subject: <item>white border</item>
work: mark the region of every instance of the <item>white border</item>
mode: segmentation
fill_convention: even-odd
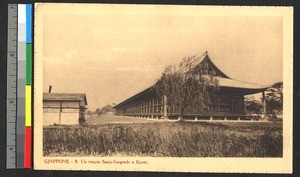
[[[63,170],[89,170],[112,171],[155,171],[178,172],[205,172],[230,173],[234,172],[243,173],[292,173],[292,139],[293,101],[292,97],[293,93],[293,15],[293,7],[247,7],[215,6],[189,6],[143,5],[115,5],[107,4],[103,5],[89,4],[65,4],[44,3],[35,5],[35,33],[34,72],[34,162],[34,169]],[[42,157],[42,106],[43,61],[43,16],[55,11],[56,15],[72,12],[78,14],[82,14],[81,8],[100,8],[99,11],[104,14],[112,14],[116,13],[130,15],[152,14],[150,15],[163,14],[174,15],[178,13],[188,15],[219,16],[282,16],[283,20],[283,73],[284,87],[283,92],[284,96],[283,127],[283,158],[169,158],[147,157],[52,157]],[[126,165],[112,164],[76,164],[72,163],[68,164],[52,164],[45,163],[45,159],[49,159],[92,160],[127,160],[131,161],[144,160],[148,162],[148,165],[144,165],[130,164]],[[93,11],[86,11],[83,13],[93,13]]]

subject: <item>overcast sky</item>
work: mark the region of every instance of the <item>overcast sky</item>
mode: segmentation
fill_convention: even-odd
[[[143,7],[143,11],[139,11],[140,6],[128,8],[128,6],[111,10],[106,14],[108,6],[99,6],[91,8],[91,6],[71,6],[67,9],[56,7],[49,8],[43,18],[43,51],[44,73],[43,91],[47,93],[49,84],[53,86],[52,92],[79,93],[86,93],[89,109],[94,110],[107,104],[118,103],[139,92],[151,85],[160,77],[161,73],[166,65],[179,63],[182,58],[187,56],[200,55],[206,51],[214,63],[228,76],[235,79],[262,84],[271,84],[282,80],[282,18],[266,16],[206,16],[199,14],[187,15],[179,12],[168,14],[170,8],[162,14],[163,6],[147,8]],[[135,13],[126,13],[136,9]]]

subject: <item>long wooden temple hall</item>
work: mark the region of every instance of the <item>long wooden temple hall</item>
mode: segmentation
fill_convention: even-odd
[[[204,63],[208,64],[210,70],[214,72],[216,77],[218,77],[219,83],[218,101],[215,102],[209,105],[209,111],[194,111],[186,109],[183,113],[183,119],[220,119],[237,120],[242,119],[249,120],[255,118],[259,118],[261,117],[255,116],[246,115],[244,109],[244,96],[247,95],[259,93],[262,93],[263,111],[263,116],[262,118],[266,118],[266,110],[265,91],[270,87],[256,84],[232,79],[222,72],[212,61],[206,51],[204,54],[196,58],[193,67],[195,67]],[[153,86],[151,86],[137,94],[123,101],[115,106],[114,107],[116,110],[116,115],[119,116],[142,117],[147,118],[167,118],[171,119],[178,118],[179,113],[175,110],[170,110],[168,106],[168,99],[165,97],[159,98]]]

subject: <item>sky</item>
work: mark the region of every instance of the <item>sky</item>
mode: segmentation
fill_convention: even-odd
[[[283,41],[282,18],[274,16],[240,16],[204,15],[196,10],[191,14],[181,13],[180,9],[174,13],[172,8],[165,9],[161,6],[157,7],[153,6],[141,8],[137,6],[133,7],[111,8],[99,6],[91,8],[91,6],[71,6],[62,12],[60,8],[43,8],[48,11],[43,17],[42,29],[43,51],[43,91],[48,92],[48,86],[52,85],[52,92],[77,93],[87,93],[88,109],[94,110],[107,104],[118,103],[152,85],[160,76],[164,68],[170,64],[177,64],[185,57],[199,55],[207,51],[212,61],[228,76],[235,79],[261,84],[271,84],[283,80],[282,74]]]

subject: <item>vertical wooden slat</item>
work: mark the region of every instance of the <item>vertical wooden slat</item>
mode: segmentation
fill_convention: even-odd
[[[61,120],[62,106],[62,102],[60,102],[60,106],[59,117],[59,124],[61,124]]]
[[[243,101],[244,97],[242,96],[241,95],[240,101],[241,105],[241,109],[240,113],[243,114],[244,112],[244,99]]]
[[[163,113],[164,113],[163,115],[166,119],[168,117],[167,112],[167,97],[165,94],[163,97]]]
[[[234,113],[234,103],[233,96],[230,96],[231,102],[231,113]]]
[[[267,117],[266,104],[265,91],[263,91],[262,94],[263,108],[264,119],[268,118]]]

